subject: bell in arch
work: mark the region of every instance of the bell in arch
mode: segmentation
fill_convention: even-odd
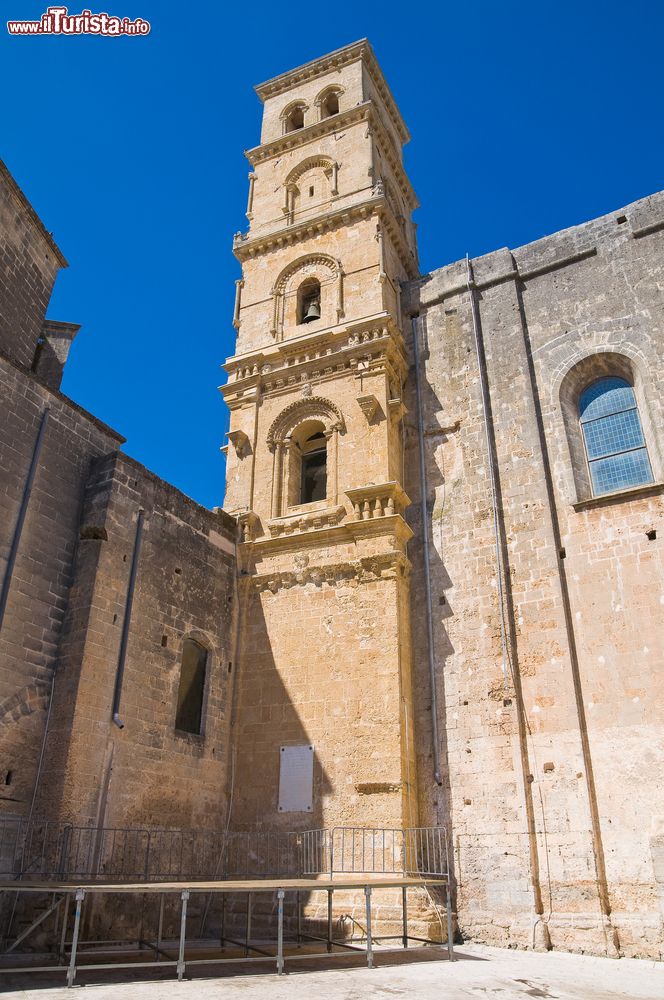
[[[320,319],[321,314],[320,305],[320,301],[317,297],[311,299],[311,301],[307,304],[303,318],[303,322],[306,323]]]

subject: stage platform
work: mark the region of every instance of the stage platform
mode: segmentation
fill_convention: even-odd
[[[282,974],[286,963],[300,959],[328,958],[354,951],[365,953],[369,969],[374,965],[374,939],[372,935],[372,898],[375,891],[396,890],[400,898],[402,933],[396,936],[380,936],[381,941],[400,941],[399,951],[409,947],[411,943],[441,946],[441,942],[412,936],[408,931],[408,889],[442,890],[445,896],[448,958],[454,961],[452,914],[449,882],[445,876],[433,877],[388,875],[337,875],[306,878],[197,881],[84,882],[22,879],[0,881],[0,894],[48,894],[51,898],[47,907],[7,948],[0,960],[0,974],[61,971],[66,977],[68,986],[73,986],[78,971],[174,966],[179,981],[183,979],[187,966],[253,962],[274,963],[277,974]],[[152,961],[117,961],[95,962],[91,950],[99,954],[109,942],[86,942],[81,939],[81,918],[84,902],[105,895],[147,895],[160,896],[159,918],[155,939],[135,942],[139,951],[152,951],[155,957]],[[190,897],[222,895],[222,931],[213,943],[217,954],[204,958],[187,958],[187,914]],[[333,896],[336,891],[363,892],[365,903],[366,943],[363,947],[333,938],[332,906]],[[60,929],[57,964],[16,964],[12,952],[53,914]],[[276,939],[271,943],[253,941],[251,930],[253,899],[258,893],[276,896]],[[301,908],[303,897],[320,892],[327,893],[327,936],[323,937],[308,934],[302,929]],[[244,942],[229,938],[224,929],[225,899],[231,895],[246,896],[246,925]],[[176,896],[180,905],[180,935],[172,950],[163,939],[164,906],[168,896]],[[287,898],[295,905],[297,931],[294,938],[286,939],[284,929],[284,909]],[[296,953],[302,942],[321,941],[326,945],[326,951]],[[73,927],[68,940],[71,903],[74,907]],[[227,946],[245,951],[242,955],[229,955]],[[210,940],[196,944],[210,952]],[[380,946],[381,953],[396,950]],[[117,957],[126,957],[126,950]]]

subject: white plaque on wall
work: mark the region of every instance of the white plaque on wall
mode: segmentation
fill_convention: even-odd
[[[311,812],[313,808],[313,768],[314,748],[312,745],[280,746],[279,812]]]

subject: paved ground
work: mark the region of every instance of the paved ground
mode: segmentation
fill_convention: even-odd
[[[311,963],[312,971],[293,965],[293,972],[283,977],[261,971],[239,976],[237,970],[212,979],[207,972],[181,984],[162,973],[156,979],[150,971],[141,981],[130,982],[114,972],[112,982],[76,986],[71,992],[41,976],[14,976],[0,979],[0,991],[11,1000],[72,1000],[78,995],[87,1000],[310,1000],[392,1000],[401,996],[417,1000],[524,1000],[538,997],[553,1000],[664,1000],[664,964],[627,959],[613,960],[556,953],[540,954],[466,945],[458,949],[458,961],[449,965],[436,950],[420,952],[421,959],[405,964],[402,957],[378,956],[379,967],[369,970],[353,957],[330,969]]]

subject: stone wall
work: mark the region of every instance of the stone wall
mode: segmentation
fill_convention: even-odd
[[[664,646],[661,539],[653,536],[663,511],[660,485],[593,501],[584,489],[568,440],[575,432],[560,396],[568,372],[580,370],[590,382],[616,363],[631,365],[656,480],[661,479],[662,318],[664,195],[657,195],[610,215],[514,251],[501,250],[472,262],[481,346],[478,366],[465,261],[436,271],[409,287],[409,312],[420,313],[425,447],[428,480],[427,525],[433,545],[431,564],[443,785],[433,783],[422,567],[421,522],[415,420],[411,426],[406,487],[412,498],[413,626],[421,821],[451,822],[460,922],[468,936],[501,943],[547,945],[576,949],[659,956],[663,923],[652,860],[658,855],[664,802],[659,774],[663,763],[661,666]],[[495,452],[499,550],[502,567],[504,630],[501,621],[493,512],[480,378],[482,367],[488,380],[490,448]],[[417,413],[411,376],[409,412]]]
[[[56,276],[61,267],[67,266],[66,261],[5,166],[0,160],[0,230],[2,237],[0,244],[0,351],[15,361],[27,366],[31,365]]]
[[[235,522],[225,514],[203,509],[127,457],[116,453],[96,462],[86,490],[74,579],[66,618],[39,801],[42,813],[76,823],[94,822],[101,826],[193,827],[220,829],[225,819],[230,705],[235,663]],[[174,726],[184,638],[192,637],[208,649],[204,719],[201,736],[178,732]],[[139,509],[145,512],[119,711],[124,729],[112,723],[111,713]]]
[[[44,415],[48,409],[41,450],[14,565],[0,637],[0,759],[2,763],[1,800],[3,811],[23,815],[29,811],[41,747],[52,678],[57,666],[59,642],[71,583],[83,495],[92,460],[118,447],[123,438],[4,358],[0,358],[0,392],[3,402],[3,417],[0,421],[0,469],[3,473],[0,494],[0,551],[3,580],[22,505],[27,480]]]

